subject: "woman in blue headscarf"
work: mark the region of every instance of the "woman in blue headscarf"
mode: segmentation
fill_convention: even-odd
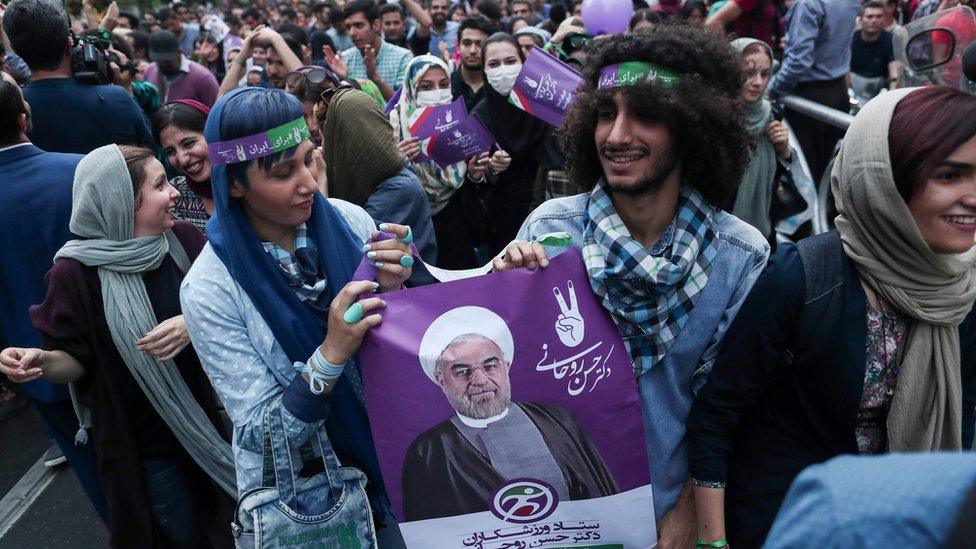
[[[398,225],[379,225],[398,238],[372,243],[375,223],[362,208],[320,195],[314,175],[313,147],[300,102],[282,90],[243,87],[222,97],[212,109],[204,132],[210,149],[215,210],[206,228],[209,241],[183,284],[181,295],[188,331],[205,369],[234,424],[234,453],[239,494],[262,486],[263,416],[268,407],[279,401],[289,447],[302,447],[324,421],[331,443],[343,465],[361,469],[369,479],[368,495],[379,525],[392,523],[366,416],[362,386],[356,355],[365,333],[379,322],[385,302],[376,296],[356,302],[360,294],[399,289],[411,274],[410,228]],[[365,251],[377,267],[376,281],[350,281]]]

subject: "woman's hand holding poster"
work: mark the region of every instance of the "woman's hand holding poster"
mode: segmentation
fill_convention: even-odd
[[[593,296],[581,258],[574,249],[554,258],[547,269],[509,271],[386,294],[385,322],[370,331],[360,353],[370,421],[386,487],[408,548],[649,548],[656,543],[655,521],[639,400],[629,358],[614,325]]]

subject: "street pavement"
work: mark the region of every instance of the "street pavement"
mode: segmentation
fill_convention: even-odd
[[[9,515],[0,510],[0,549],[99,549],[108,547],[108,532],[88,500],[75,476],[66,465],[58,466],[52,478],[45,469],[35,466],[47,449],[47,440],[43,423],[33,408],[29,408],[17,416],[0,423],[0,496],[4,505],[22,506],[21,489],[27,486],[29,504],[23,514],[5,532],[2,517]],[[210,537],[217,549],[234,547],[229,527],[232,513],[232,501],[223,497],[218,516],[210,528]],[[43,474],[42,481],[30,483],[37,475],[28,474],[32,467]]]

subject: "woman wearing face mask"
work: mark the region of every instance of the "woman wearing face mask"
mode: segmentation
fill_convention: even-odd
[[[213,211],[213,202],[210,184],[210,162],[207,144],[203,132],[209,110],[206,106],[192,99],[183,99],[163,105],[153,118],[153,130],[155,140],[162,148],[171,166],[183,174],[170,179],[170,183],[179,193],[173,212],[176,219],[188,221],[203,230]]]
[[[488,238],[489,253],[494,254],[505,248],[515,237],[530,209],[533,199],[533,187],[541,160],[545,157],[545,142],[549,128],[546,123],[511,104],[508,97],[525,60],[516,38],[506,33],[496,33],[487,39],[482,52],[486,77],[485,98],[475,108],[472,114],[481,120],[503,150],[511,156],[511,164],[505,172],[497,175],[489,190],[486,204],[490,220],[493,226]]]
[[[487,221],[482,198],[486,172],[489,168],[495,173],[500,173],[508,167],[511,158],[502,150],[497,150],[489,157],[488,153],[442,168],[435,162],[420,156],[420,140],[411,136],[410,126],[419,108],[449,104],[453,98],[447,65],[440,59],[431,55],[423,55],[413,59],[407,64],[405,82],[399,101],[390,114],[390,121],[399,142],[398,147],[413,163],[413,170],[421,181],[429,203],[438,247],[437,266],[449,269],[464,269],[476,267],[475,248],[485,243],[485,229]]]
[[[214,507],[213,492],[201,467],[230,495],[236,492],[233,454],[217,428],[220,424],[215,395],[188,337],[178,293],[181,282],[207,240],[189,223],[174,221],[172,210],[179,194],[168,182],[162,166],[147,148],[108,145],[92,151],[78,164],[74,181],[70,231],[82,238],[64,244],[46,278],[48,291],[42,303],[31,308],[31,321],[43,339],[44,349],[7,348],[0,353],[0,370],[16,383],[42,378],[57,383],[72,383],[78,394],[80,429],[75,441],[83,444],[91,435],[97,457],[97,470],[109,512],[110,542],[113,547],[208,547],[206,517]]]
[[[748,128],[755,146],[751,151],[747,168],[736,194],[731,201],[731,213],[757,228],[770,242],[774,242],[774,226],[779,219],[771,219],[774,184],[784,171],[801,174],[798,157],[792,153],[789,140],[789,130],[780,122],[775,120],[771,103],[763,97],[769,80],[772,61],[772,49],[764,42],[751,38],[739,38],[731,43],[732,47],[742,54],[746,78],[740,94],[745,107]]]
[[[793,244],[782,244],[734,319],[705,387],[699,392],[688,419],[689,471],[694,481],[700,539],[718,548],[726,538],[732,547],[760,547],[792,481],[804,468],[842,454],[949,451],[972,448],[976,394],[976,251],[976,134],[976,97],[948,87],[927,87],[892,91],[876,97],[858,114],[848,131],[830,181],[838,210],[837,230]]]
[[[368,95],[356,89],[340,89],[334,92],[319,122],[330,197],[346,201],[361,207],[377,222],[390,222],[412,227],[415,243],[425,263],[436,264],[437,248],[427,197],[417,176],[410,167],[406,156],[398,150],[392,129],[388,120]],[[423,269],[415,269],[414,282],[419,282]]]

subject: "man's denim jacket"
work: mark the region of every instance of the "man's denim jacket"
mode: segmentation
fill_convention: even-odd
[[[687,323],[664,360],[638,378],[645,428],[645,440],[649,462],[657,521],[674,507],[687,476],[685,425],[695,392],[703,386],[718,351],[722,338],[742,303],[764,268],[770,251],[769,245],[758,230],[724,211],[716,211],[712,218],[712,228],[717,237],[717,255],[713,261],[705,289],[699,297]],[[581,248],[589,193],[549,200],[532,212],[519,231],[518,240],[534,241],[549,233],[568,232],[574,247]],[[650,252],[658,256],[672,244],[674,221]],[[565,249],[546,246],[546,250],[551,258]]]

